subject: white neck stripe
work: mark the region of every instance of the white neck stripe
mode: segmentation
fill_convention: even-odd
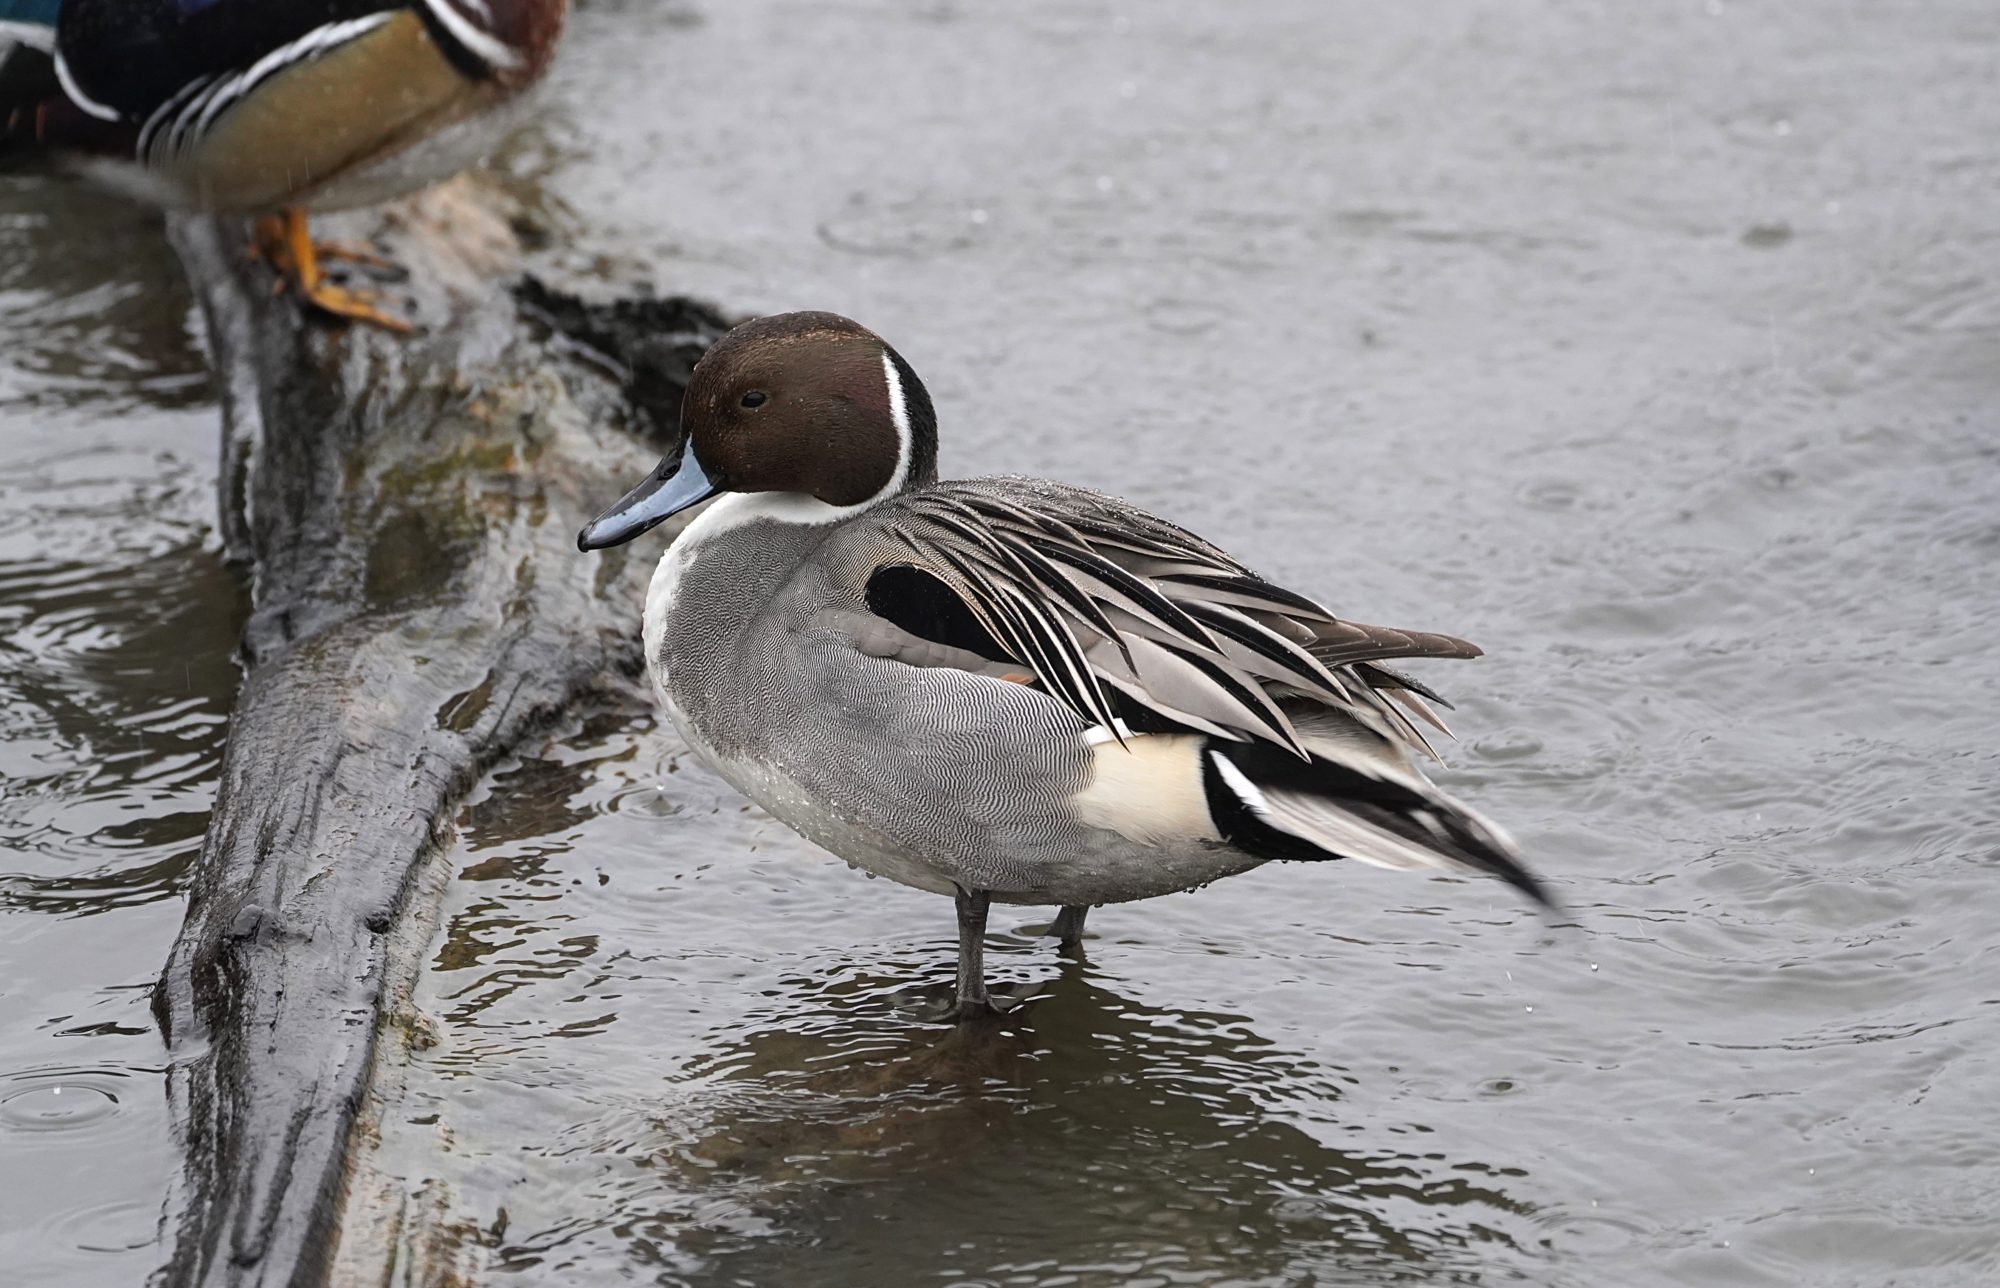
[[[888,484],[863,506],[872,505],[901,491],[908,479],[914,453],[913,433],[901,378],[894,361],[885,350],[882,357],[891,416],[898,438],[898,463]]]
[[[882,358],[891,419],[898,436],[898,462],[887,483],[872,496],[852,505],[836,506],[804,493],[788,492],[729,493],[715,500],[684,532],[669,550],[669,558],[676,552],[691,552],[700,544],[735,528],[761,519],[804,527],[835,523],[860,514],[899,494],[909,479],[914,453],[913,433],[901,377],[893,361],[885,351]]]

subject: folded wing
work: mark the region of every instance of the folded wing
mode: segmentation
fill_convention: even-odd
[[[1411,757],[1436,754],[1419,725],[1445,729],[1432,705],[1446,705],[1430,689],[1382,664],[1391,658],[1475,658],[1481,650],[1452,636],[1363,625],[1342,619],[1309,598],[1268,582],[1211,543],[1115,498],[1037,480],[1001,478],[942,484],[904,497],[880,513],[885,550],[867,583],[870,624],[849,630],[863,651],[917,665],[944,665],[1034,684],[1066,704],[1095,729],[1101,757],[1151,734],[1205,734],[1175,743],[1197,757],[1209,815],[1222,838],[1273,859],[1349,857],[1393,868],[1470,868],[1500,876],[1543,903],[1548,899],[1499,829],[1430,784]]]

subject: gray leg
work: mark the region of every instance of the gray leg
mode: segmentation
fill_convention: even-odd
[[[961,1022],[994,1013],[983,978],[983,944],[990,904],[990,893],[984,891],[968,892],[961,888],[956,891],[956,908],[959,931],[959,946],[956,1002],[953,1017]]]
[[[1090,910],[1089,906],[1063,906],[1053,924],[1052,932],[1060,941],[1063,948],[1079,947],[1084,931],[1085,921]]]

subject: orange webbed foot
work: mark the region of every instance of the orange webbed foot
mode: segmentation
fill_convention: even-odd
[[[281,214],[257,220],[252,253],[264,259],[296,289],[301,299],[323,312],[336,317],[368,323],[401,335],[415,330],[411,323],[374,305],[374,293],[342,286],[328,280],[319,265],[323,256],[393,270],[394,263],[363,248],[333,242],[321,247],[311,240],[306,212],[293,208]]]

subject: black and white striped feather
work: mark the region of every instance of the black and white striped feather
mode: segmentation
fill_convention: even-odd
[[[183,86],[151,113],[140,130],[135,154],[145,165],[165,166],[190,153],[231,109],[249,99],[260,87],[293,68],[306,64],[369,34],[396,17],[394,9],[319,26],[269,52],[244,69],[230,73],[200,76]]]
[[[1436,694],[1375,663],[1392,657],[1477,657],[1478,648],[1448,636],[1367,626],[1340,619],[1315,601],[1265,580],[1211,543],[1115,498],[1031,479],[984,479],[940,484],[908,494],[879,516],[911,565],[936,578],[960,599],[996,643],[1083,718],[1122,737],[1132,703],[1175,725],[1225,738],[1267,742],[1305,760],[1310,756],[1287,709],[1299,703],[1340,709],[1425,754],[1436,755],[1416,721],[1444,728],[1432,709]]]

